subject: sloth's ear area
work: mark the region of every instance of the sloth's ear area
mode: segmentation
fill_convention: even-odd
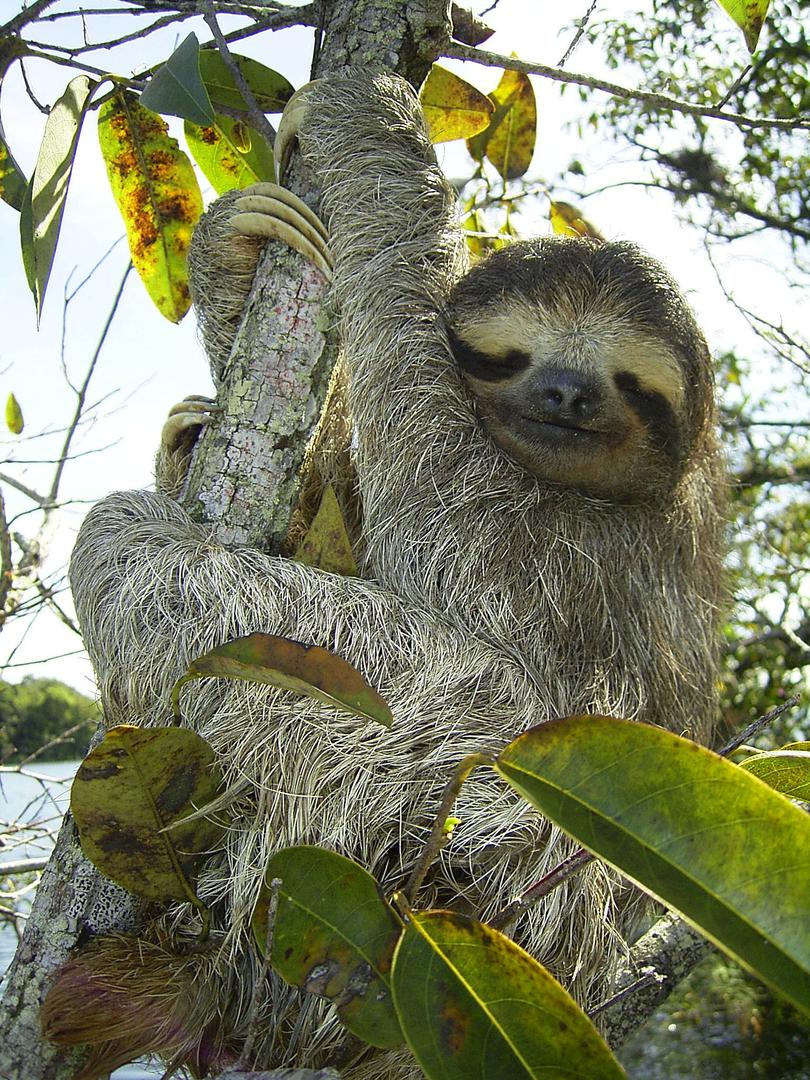
[[[293,193],[278,185],[270,183],[258,183],[245,189],[245,193],[236,200],[235,205],[238,211],[230,221],[235,231],[244,236],[274,239],[285,243],[306,257],[330,280],[332,276],[332,262],[328,247],[328,237],[324,225],[313,211]]]

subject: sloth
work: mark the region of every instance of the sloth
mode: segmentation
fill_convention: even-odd
[[[357,577],[342,577],[253,550],[225,550],[164,493],[112,494],[88,513],[70,565],[76,605],[109,723],[165,724],[171,687],[192,659],[222,642],[257,630],[331,648],[361,670],[392,706],[395,725],[388,731],[272,688],[208,681],[190,689],[184,719],[213,745],[222,769],[231,817],[226,842],[201,875],[197,892],[213,913],[215,950],[199,960],[131,948],[126,972],[115,976],[115,948],[97,955],[131,1001],[161,988],[166,1057],[216,1069],[231,1060],[249,1031],[253,983],[263,980],[252,1067],[339,1065],[352,1080],[420,1076],[407,1053],[360,1050],[321,1003],[265,974],[250,939],[249,922],[269,854],[287,844],[315,843],[357,859],[389,890],[400,887],[417,861],[451,770],[469,752],[496,751],[531,725],[570,714],[608,714],[655,723],[707,742],[716,719],[717,622],[722,603],[723,473],[715,431],[710,352],[685,300],[663,266],[631,244],[556,237],[514,244],[470,269],[452,192],[436,163],[412,88],[389,75],[352,74],[312,86],[287,109],[304,159],[320,185],[328,242],[313,238],[293,200],[264,189],[230,201],[225,228],[256,236],[304,234],[330,277],[348,379],[352,461],[364,535]],[[571,853],[576,845],[483,769],[465,783],[455,811],[461,822],[433,865],[417,905],[443,905],[485,920]],[[604,1000],[638,905],[636,893],[594,862],[521,917],[511,932],[587,1009]],[[164,921],[174,935],[194,925],[195,913],[179,905]],[[169,443],[200,420],[199,406],[170,424]],[[218,367],[228,349],[228,326],[219,326]],[[201,312],[210,329],[219,316]]]

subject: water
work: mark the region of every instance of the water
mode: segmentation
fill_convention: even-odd
[[[0,864],[25,858],[47,858],[53,845],[48,832],[57,830],[69,800],[70,784],[80,762],[61,761],[46,763],[37,762],[26,768],[26,775],[14,773],[0,773],[0,828],[4,834],[5,843],[0,852]],[[138,1062],[114,1071],[111,1080],[151,1080],[162,1075],[163,1069]],[[10,923],[2,922],[0,926],[0,977],[5,972],[13,957],[17,946],[17,935]],[[8,834],[8,824],[19,822],[23,827],[19,830]],[[22,909],[30,908],[30,901],[27,897]]]

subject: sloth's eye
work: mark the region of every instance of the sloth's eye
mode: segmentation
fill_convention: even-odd
[[[531,362],[528,355],[516,349],[499,356],[494,356],[476,349],[450,329],[449,338],[452,351],[457,363],[466,374],[476,379],[484,381],[495,381],[507,379],[527,368]]]
[[[628,372],[619,372],[614,377],[615,384],[627,403],[654,437],[658,446],[668,458],[677,461],[680,457],[682,446],[682,437],[678,420],[671,405],[661,393],[642,389],[636,376]]]

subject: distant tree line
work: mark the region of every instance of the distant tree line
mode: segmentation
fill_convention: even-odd
[[[16,684],[0,681],[0,761],[6,764],[17,763],[46,746],[43,757],[48,760],[61,760],[85,757],[90,737],[98,722],[99,710],[96,702],[58,680],[28,676]]]

